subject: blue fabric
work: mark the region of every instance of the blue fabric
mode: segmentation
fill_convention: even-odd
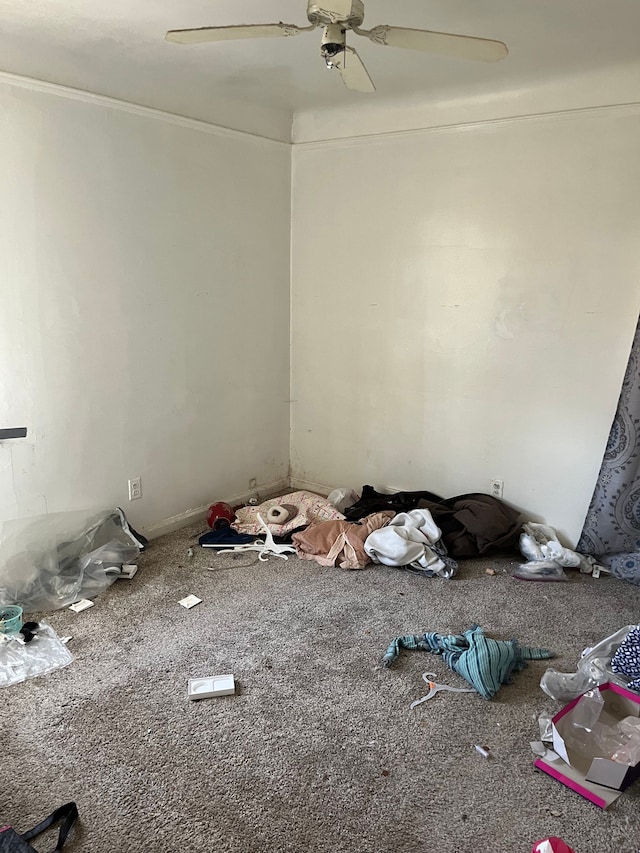
[[[613,422],[598,479],[577,547],[578,552],[593,555],[618,578],[640,585],[640,320],[636,331],[615,417]]]
[[[525,668],[527,660],[552,658],[555,654],[547,649],[519,646],[516,640],[504,641],[496,640],[485,636],[483,629],[476,625],[466,631],[461,635],[444,635],[433,632],[427,632],[421,635],[406,635],[396,638],[389,646],[383,658],[383,665],[389,667],[397,658],[402,648],[410,650],[422,650],[441,655],[448,666],[460,675],[486,699],[491,699],[498,691],[503,684],[510,683],[512,673]]]
[[[611,665],[613,672],[622,674],[633,680],[627,685],[631,689],[640,692],[640,624],[631,629],[612,658]]]
[[[238,533],[233,527],[225,526],[217,529],[213,529],[206,533],[200,536],[199,541],[200,546],[231,545],[249,544],[256,542],[256,536]]]

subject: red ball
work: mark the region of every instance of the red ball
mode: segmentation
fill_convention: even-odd
[[[216,529],[226,526],[230,526],[236,517],[232,507],[227,502],[218,502],[211,505],[208,510],[206,516],[209,527]]]

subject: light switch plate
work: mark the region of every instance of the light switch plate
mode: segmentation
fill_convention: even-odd
[[[76,602],[69,607],[69,609],[77,613],[94,606],[94,602],[87,599],[83,599],[77,602]]]
[[[188,684],[188,695],[190,699],[195,700],[212,697],[231,695],[235,694],[235,682],[233,674],[224,674],[209,677],[189,679]]]

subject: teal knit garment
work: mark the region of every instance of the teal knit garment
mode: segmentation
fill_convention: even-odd
[[[389,646],[383,658],[383,665],[389,667],[398,657],[402,648],[412,650],[422,650],[441,655],[449,667],[460,675],[486,699],[491,699],[498,691],[503,684],[510,683],[512,673],[525,668],[527,660],[540,660],[554,657],[554,653],[547,649],[539,648],[521,647],[516,640],[504,641],[493,639],[485,636],[483,629],[476,625],[466,631],[461,635],[444,635],[436,633],[425,633],[421,635],[407,635],[396,638]]]

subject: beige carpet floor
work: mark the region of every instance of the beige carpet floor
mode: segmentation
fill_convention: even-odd
[[[133,581],[120,580],[81,615],[62,610],[46,617],[60,635],[70,634],[75,661],[65,669],[2,691],[1,743],[3,768],[0,820],[25,830],[60,803],[75,799],[82,818],[68,849],[88,853],[143,850],[161,853],[231,852],[396,853],[528,853],[534,841],[550,834],[561,836],[580,853],[635,853],[640,847],[640,783],[605,813],[533,768],[529,741],[538,739],[538,714],[559,709],[538,687],[546,662],[534,662],[490,702],[474,694],[442,694],[411,712],[409,703],[426,692],[420,674],[432,669],[443,683],[465,686],[438,658],[420,652],[406,653],[392,670],[381,669],[380,659],[394,635],[429,630],[459,632],[477,621],[491,635],[555,649],[558,669],[574,670],[581,650],[626,624],[640,621],[640,589],[607,577],[599,580],[573,575],[567,584],[528,583],[511,580],[509,558],[465,562],[453,580],[427,579],[383,566],[350,573],[297,560],[257,562],[254,556],[220,557],[196,547],[195,526],[151,543]],[[236,696],[192,702],[186,697],[189,677],[234,672],[239,687]],[[191,592],[204,600],[189,612],[176,602]],[[493,758],[485,760],[474,750],[474,743],[489,747]]]

